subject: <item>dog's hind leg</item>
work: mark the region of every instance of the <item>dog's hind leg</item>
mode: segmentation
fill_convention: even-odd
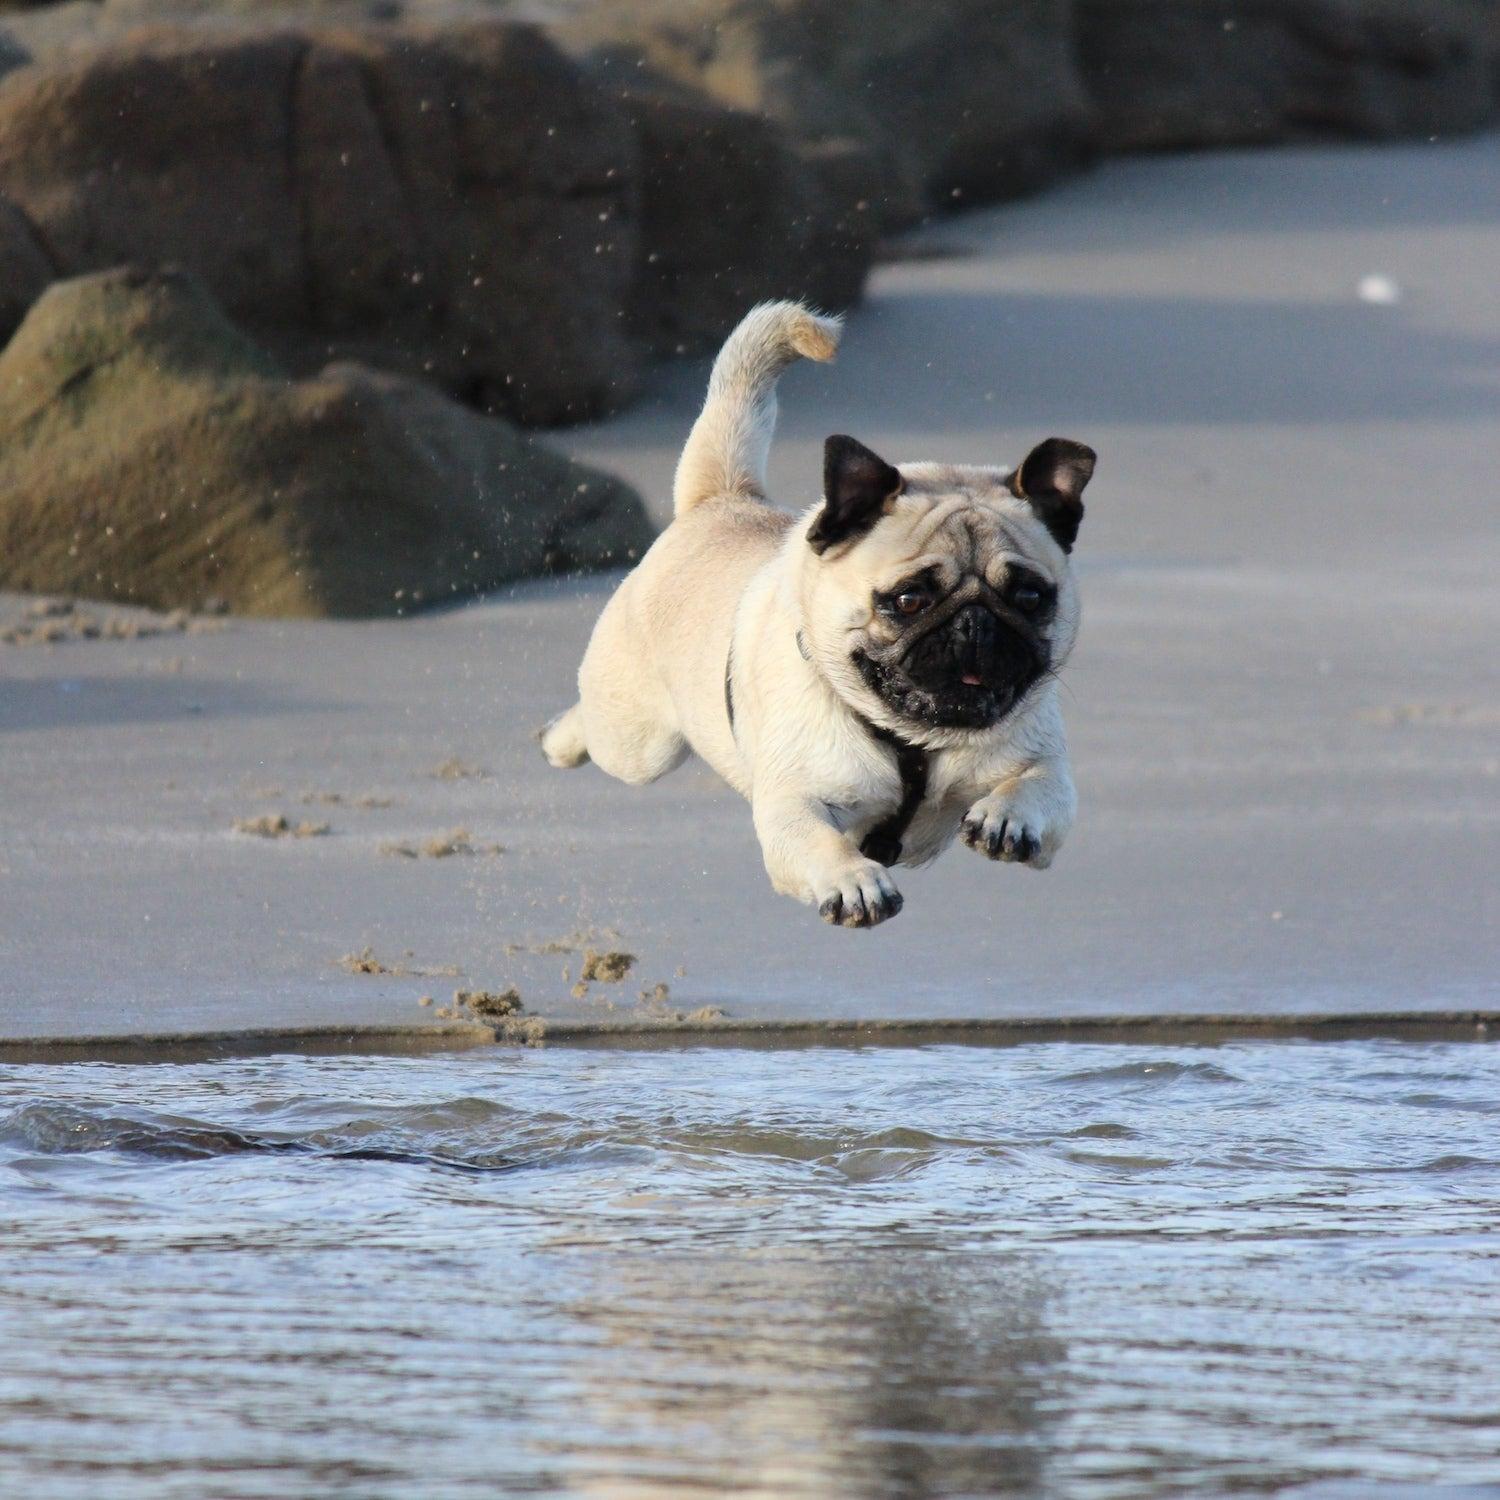
[[[684,738],[653,720],[635,713],[620,713],[616,704],[593,716],[592,733],[586,727],[589,722],[582,703],[575,705],[546,726],[541,736],[541,748],[550,765],[562,769],[576,768],[592,759],[609,775],[631,784],[644,784],[657,779],[683,762],[688,748]]]
[[[648,704],[615,686],[589,682],[585,671],[582,700],[576,712],[580,715],[582,732],[573,731],[585,753],[603,772],[631,785],[651,783],[681,764],[689,752],[685,738]]]
[[[573,768],[584,764],[590,757],[585,737],[581,704],[575,704],[548,724],[541,735],[541,745],[546,758],[555,768]]]
[[[607,774],[631,784],[651,783],[683,762],[689,750],[685,739],[646,704],[608,679],[607,673],[584,670],[581,701],[550,722],[540,736],[542,752],[553,767],[574,768],[592,759]]]
[[[631,725],[611,724],[589,748],[589,756],[608,774],[628,784],[642,785],[655,781],[681,764],[688,754],[688,744],[681,736],[654,725],[638,723]]]

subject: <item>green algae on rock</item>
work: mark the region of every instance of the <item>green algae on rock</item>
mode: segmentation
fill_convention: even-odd
[[[56,283],[40,298],[0,358],[0,587],[168,608],[200,609],[211,599],[245,615],[319,617],[392,615],[481,593],[525,576],[630,564],[649,544],[653,533],[638,495],[619,479],[569,461],[495,418],[483,417],[419,383],[352,364],[331,365],[316,377],[295,381],[226,319],[199,282],[183,273],[116,270]]]

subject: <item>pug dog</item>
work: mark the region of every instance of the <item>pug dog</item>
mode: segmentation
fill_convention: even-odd
[[[581,663],[578,701],[545,728],[541,745],[552,766],[573,768],[588,760],[628,784],[651,783],[695,752],[749,801],[771,884],[844,928],[872,927],[896,915],[904,904],[890,869],[929,862],[957,836],[988,859],[1047,868],[1073,823],[1076,804],[1056,686],[1078,630],[1079,600],[1070,560],[1096,455],[1083,444],[1049,437],[1015,467],[887,462],[851,436],[830,436],[825,444],[822,498],[798,516],[768,503],[764,471],[777,413],[776,380],[794,359],[832,360],[841,322],[789,301],[756,306],[729,336],[712,369],[706,399],[675,470],[673,520],[605,605]]]

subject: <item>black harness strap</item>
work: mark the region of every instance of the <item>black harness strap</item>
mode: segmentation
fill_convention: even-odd
[[[862,723],[874,739],[889,746],[894,752],[901,783],[902,797],[896,811],[868,832],[860,846],[860,853],[886,866],[894,866],[901,857],[903,840],[926,794],[929,766],[928,752],[891,731],[860,717]]]
[[[862,715],[856,714],[858,720],[873,739],[894,751],[901,787],[901,800],[896,810],[867,833],[860,846],[860,852],[866,857],[889,867],[895,865],[901,857],[903,840],[926,794],[929,769],[928,751],[906,740],[895,732],[873,723]],[[726,658],[724,681],[724,699],[730,730],[734,732],[733,657],[732,644]],[[798,646],[806,658],[807,652],[799,633]]]

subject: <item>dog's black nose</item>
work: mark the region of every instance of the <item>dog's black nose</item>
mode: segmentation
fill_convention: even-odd
[[[989,610],[978,604],[971,604],[962,609],[954,616],[949,629],[955,660],[970,674],[981,674],[987,660],[993,657],[1000,623]]]

